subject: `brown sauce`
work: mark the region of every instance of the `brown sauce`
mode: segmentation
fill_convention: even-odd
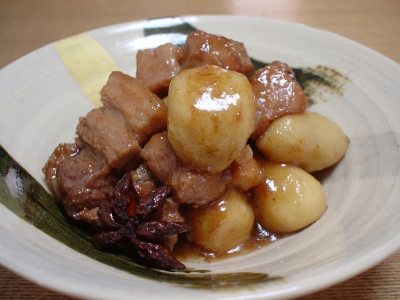
[[[192,242],[187,241],[184,236],[181,236],[174,248],[174,253],[177,259],[184,262],[195,262],[199,261],[212,262],[246,254],[266,246],[287,235],[281,235],[273,234],[265,230],[261,225],[256,222],[253,229],[250,239],[244,243],[233,248],[225,252],[215,252],[207,250],[200,246]]]

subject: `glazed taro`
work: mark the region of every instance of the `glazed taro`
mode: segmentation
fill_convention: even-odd
[[[103,201],[100,205],[98,212],[99,217],[105,225],[105,229],[93,235],[93,245],[98,249],[102,250],[121,243],[125,243],[131,245],[136,251],[138,255],[153,265],[165,269],[182,269],[186,267],[175,258],[172,252],[165,243],[165,239],[171,236],[189,231],[192,227],[182,222],[156,221],[159,216],[166,201],[169,191],[166,186],[161,186],[145,197],[140,198],[136,192],[132,180],[131,172],[127,172],[119,181],[115,187],[113,197],[111,201]]]

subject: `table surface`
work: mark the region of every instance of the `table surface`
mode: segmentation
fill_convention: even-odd
[[[296,22],[342,35],[377,51],[400,64],[400,0],[340,0],[336,1],[324,0],[195,0],[121,0],[117,1],[105,0],[101,1],[91,0],[43,0],[39,1],[21,0],[2,0],[0,12],[0,68],[42,46],[68,36],[109,25],[150,18],[175,15],[210,14],[242,15],[253,16]],[[377,266],[349,280],[304,298],[305,299],[400,299],[400,250]],[[72,299],[69,297],[36,285],[0,266],[0,299]]]

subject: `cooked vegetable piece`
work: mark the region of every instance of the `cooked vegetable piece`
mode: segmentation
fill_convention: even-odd
[[[247,201],[246,196],[242,193],[234,189],[229,189],[214,205],[200,207],[200,208],[191,210],[186,221],[192,226],[192,230],[186,234],[188,240],[194,242],[208,250],[218,252],[226,251],[235,247],[247,241],[251,234],[255,218],[253,207]]]
[[[255,103],[250,83],[245,76],[239,73],[225,70],[215,66],[205,66],[183,71],[171,81],[168,99],[168,138],[176,154],[184,163],[197,168],[217,173],[226,168],[243,153],[247,141],[254,129],[254,121]]]
[[[305,111],[304,113],[284,116],[271,123],[264,135],[257,141],[257,147],[270,161],[281,163],[295,163],[309,173],[327,168],[338,162],[345,154],[349,141],[343,132],[334,122],[323,116],[314,112]]]
[[[299,230],[309,225],[321,217],[327,208],[325,195],[321,185],[314,177],[300,168],[291,166],[283,165],[271,164],[264,166],[264,172],[265,178],[263,183],[256,187],[256,203],[257,215],[259,223],[268,230],[277,233],[287,233]]]

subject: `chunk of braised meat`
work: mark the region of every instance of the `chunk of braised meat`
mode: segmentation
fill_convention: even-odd
[[[84,220],[95,225],[100,225],[96,217],[90,220],[90,216],[95,216],[93,209],[97,208],[101,201],[109,199],[112,197],[114,187],[117,181],[116,177],[110,173],[110,168],[87,148],[79,149],[74,144],[60,144],[54,151],[43,169],[47,181],[57,201],[61,203],[70,217],[79,221]]]
[[[140,145],[144,145],[153,134],[166,130],[167,126],[167,109],[163,101],[153,93],[138,79],[117,71],[111,73],[106,84],[101,91],[101,100],[104,106],[115,110],[122,114],[125,120],[126,125],[133,133]]]
[[[93,235],[92,241],[94,246],[100,250],[109,248],[123,242],[127,243],[132,246],[138,255],[154,266],[164,269],[182,269],[186,267],[173,256],[171,245],[167,243],[169,238],[188,231],[192,228],[184,222],[159,221],[158,219],[165,209],[164,207],[170,190],[165,186],[158,187],[145,197],[139,198],[132,181],[132,177],[129,171],[120,180],[117,184],[111,201],[102,201],[98,212],[98,216],[107,227],[106,229]]]
[[[225,69],[242,73],[246,75],[252,72],[254,67],[248,55],[243,43],[238,42],[219,35],[210,34],[199,30],[197,30],[190,33],[187,37],[186,44],[182,49],[183,58],[182,59],[182,68],[185,69],[193,68],[205,65],[215,65]]]
[[[181,70],[182,51],[181,48],[170,43],[168,43],[152,49],[139,50],[136,55],[136,63],[137,67],[136,76],[140,81],[154,93],[160,97],[165,97],[168,92],[168,88],[171,81]]]
[[[78,220],[87,224],[92,228],[96,230],[100,229],[104,227],[104,224],[100,218],[99,219],[98,213],[99,207],[95,207],[88,210],[85,206],[77,215],[76,220]]]
[[[78,213],[84,209],[91,209],[97,207],[102,200],[111,198],[114,187],[117,181],[116,177],[109,172],[109,167],[95,157],[91,151],[83,149],[75,156],[64,160],[60,162],[58,170],[60,186],[64,192],[64,196],[61,201],[68,214],[78,221]]]
[[[293,114],[304,112],[307,107],[307,97],[301,86],[296,80],[294,72],[289,68],[287,64],[275,61],[263,68],[256,71],[249,80],[251,84],[256,101],[255,128],[256,128],[251,138],[256,139],[264,133],[268,127],[270,122],[284,115]]]
[[[127,129],[125,122],[120,114],[118,114],[114,111],[105,107],[101,107],[90,111],[85,117],[80,118],[76,131],[79,138],[89,145],[93,150],[98,152],[103,157],[105,161],[111,168],[126,171],[137,167],[141,160],[139,156],[141,149],[133,133]]]
[[[167,136],[167,132],[161,132],[163,133],[156,134],[152,137],[142,150],[141,155],[145,162],[146,162],[147,166],[160,181],[166,182],[168,178],[181,164],[176,155],[169,141]]]
[[[133,168],[137,167],[141,162],[140,151],[140,143],[145,143],[153,133],[166,130],[166,108],[164,103],[138,80],[120,72],[113,72],[101,92],[102,100],[105,106],[90,111],[85,117],[80,119],[77,129],[77,137],[74,144],[61,144],[56,148],[43,169],[48,184],[54,195],[73,219],[86,222],[97,228],[102,226],[96,212],[101,201],[105,199],[111,199],[113,188],[117,181],[116,177]],[[141,187],[142,195],[154,189],[154,184],[150,182],[136,182],[137,187]]]
[[[181,223],[185,221],[185,218],[182,213],[180,209],[180,205],[174,201],[170,196],[169,198],[167,198],[165,203],[160,214],[157,219],[158,221],[163,222],[174,222]],[[174,234],[163,238],[163,243],[168,249],[172,251],[174,247],[178,240],[178,234]]]
[[[181,204],[191,204],[194,208],[213,202],[222,196],[226,190],[231,179],[229,171],[216,174],[208,172],[200,171],[199,170],[187,167],[180,167],[174,171],[167,182],[171,188],[175,201]]]
[[[232,179],[231,184],[236,187],[243,191],[247,191],[256,186],[260,184],[262,180],[262,168],[255,159],[253,154],[253,150],[251,149],[250,145],[246,145],[245,150],[242,156],[232,162],[230,168]]]
[[[64,194],[59,184],[58,166],[60,162],[67,158],[75,156],[79,151],[79,149],[76,144],[72,143],[60,143],[54,150],[50,156],[42,170],[45,176],[46,181],[51,191],[57,200],[60,202]]]
[[[165,132],[154,135],[142,150],[141,156],[146,162],[151,171],[162,181],[166,183],[172,190],[174,199],[177,203],[184,204],[191,204],[195,206],[200,206],[211,202],[217,199],[226,191],[230,178],[229,172],[224,172],[216,174],[210,172],[200,171],[196,169],[185,166],[178,160]]]

